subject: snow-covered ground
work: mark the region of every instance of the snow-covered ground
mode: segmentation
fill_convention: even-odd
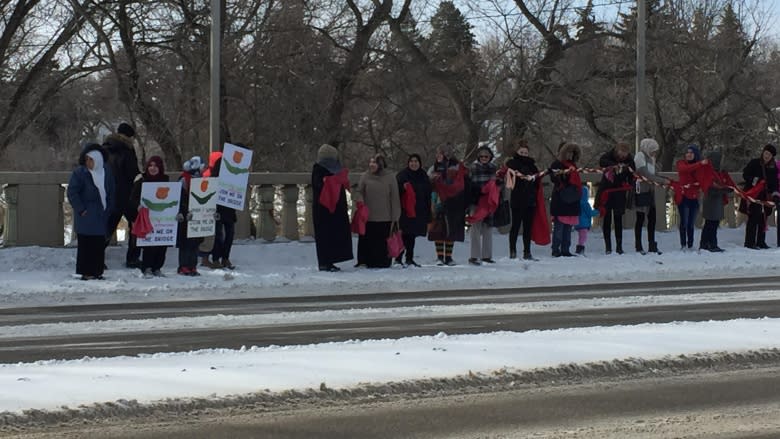
[[[20,412],[29,408],[51,409],[120,400],[148,403],[168,398],[219,398],[247,393],[314,388],[350,388],[368,383],[456,376],[507,369],[519,370],[568,364],[631,358],[654,359],[708,352],[736,352],[780,348],[780,319],[755,319],[720,322],[688,322],[452,336],[414,337],[397,340],[360,340],[304,346],[247,347],[241,351],[209,350],[186,353],[0,365],[0,411]],[[194,278],[175,275],[177,251],[169,248],[165,278],[143,279],[138,271],[123,268],[125,247],[109,248],[107,281],[80,281],[74,274],[75,248],[0,248],[0,308],[72,304],[289,296],[426,290],[485,289],[524,286],[560,286],[562,290],[572,284],[623,283],[628,289],[633,281],[768,276],[776,274],[780,248],[757,251],[742,248],[744,229],[720,229],[720,244],[726,253],[681,252],[676,231],[657,235],[663,255],[640,255],[633,251],[633,232],[625,231],[625,255],[604,255],[600,231],[591,234],[585,257],[553,259],[547,247],[533,249],[538,261],[509,260],[506,235],[494,235],[496,265],[468,266],[468,242],[456,244],[454,257],[460,266],[436,267],[432,244],[419,238],[416,259],[425,265],[421,268],[357,269],[344,262],[340,273],[317,272],[314,244],[309,242],[262,243],[256,240],[235,245],[232,260],[238,268],[235,272],[202,269],[202,276]],[[770,300],[780,297],[777,291],[722,293],[612,298],[531,303],[417,307],[269,314],[258,316],[230,316],[12,326],[0,324],[0,338],[72,334],[97,331],[133,331],[142,328],[210,328],[262,323],[281,323],[508,312],[543,312],[551,310],[745,300]],[[769,230],[768,242],[775,242],[775,229]]]

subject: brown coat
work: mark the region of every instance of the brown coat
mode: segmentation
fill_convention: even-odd
[[[373,222],[398,221],[401,214],[400,196],[397,182],[394,175],[386,170],[382,170],[377,175],[366,171],[361,177],[358,184],[356,199],[358,201],[363,201],[367,207],[369,212],[368,221]]]

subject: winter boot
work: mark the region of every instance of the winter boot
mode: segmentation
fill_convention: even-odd
[[[624,254],[624,252],[622,248],[622,244],[620,243],[619,242],[616,246],[616,253],[620,255]]]
[[[657,244],[657,242],[650,242],[649,244],[648,251],[652,253],[656,253],[656,254],[660,255],[663,253],[658,249]]]
[[[577,245],[575,251],[576,254],[579,255],[584,255],[585,246],[583,245]]]
[[[233,270],[236,268],[229,259],[230,258],[225,258],[223,257],[221,261],[221,267],[224,268],[231,270]]]
[[[636,246],[636,252],[642,254],[642,255],[646,255],[647,252],[645,252],[641,243],[637,243]]]
[[[209,260],[209,256],[204,256],[201,258],[201,262],[200,264],[201,266],[213,269],[216,268],[222,268],[220,264],[213,263]]]
[[[517,257],[517,251],[515,250],[510,250],[509,258],[512,259],[516,259]]]

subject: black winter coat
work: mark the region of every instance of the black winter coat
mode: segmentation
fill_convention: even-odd
[[[566,190],[573,190],[574,185],[569,183],[570,178],[570,174],[562,174],[558,175],[550,173],[550,178],[553,188],[550,207],[550,212],[551,216],[580,216],[580,197],[578,196],[572,202],[566,202],[561,196],[561,191]],[[566,169],[564,163],[559,160],[557,160],[551,164],[550,169],[555,170]],[[581,195],[580,190],[577,194]],[[566,189],[568,186],[570,189]]]
[[[513,210],[522,210],[536,207],[536,196],[540,179],[536,179],[532,181],[517,178],[515,185],[511,192],[510,204]],[[539,171],[533,158],[526,156],[521,156],[516,154],[505,164],[508,168],[519,172],[525,175],[532,175],[538,173]]]
[[[416,199],[415,212],[416,218],[409,218],[403,208],[399,222],[401,230],[405,234],[417,236],[426,236],[428,224],[431,220],[431,198],[432,186],[429,178],[427,174],[424,170],[420,169],[416,171],[406,168],[398,173],[396,177],[402,199],[404,195],[404,186],[407,182],[411,183]]]
[[[630,185],[634,183],[634,178],[631,170],[637,169],[632,156],[630,153],[623,161],[618,159],[616,150],[614,149],[602,155],[599,161],[599,167],[604,168],[612,167],[622,163],[625,166],[619,172],[616,168],[613,172],[613,179],[611,182],[605,173],[599,183],[594,204],[597,208],[600,206],[601,194],[604,190],[618,188],[626,184]],[[606,203],[605,208],[610,209],[619,214],[625,213],[628,191],[614,191],[609,194]]]
[[[779,184],[776,167],[774,159],[770,161],[770,167],[763,166],[761,158],[751,159],[743,170],[744,190],[746,191],[752,188],[761,181],[766,180],[765,189],[756,197],[757,199],[767,201],[772,199],[772,194],[778,191]],[[744,199],[741,200],[739,210],[743,213],[748,213],[748,204]],[[759,204],[750,203],[750,211],[760,212]],[[771,213],[771,208],[765,208],[764,211],[767,214]]]
[[[319,164],[314,164],[312,172],[312,179],[313,195],[312,212],[317,256],[319,265],[324,266],[353,259],[352,240],[346,200],[346,191],[342,188],[336,208],[333,214],[318,202],[324,186],[324,177],[335,175]]]
[[[130,197],[134,181],[136,177],[140,172],[138,166],[136,154],[130,139],[120,134],[110,134],[103,143],[103,149],[107,158],[106,163],[111,170],[115,180],[116,198],[116,210],[120,213],[128,218],[133,215],[130,206]]]

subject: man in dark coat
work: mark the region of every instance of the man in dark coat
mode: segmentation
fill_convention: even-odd
[[[137,158],[132,141],[136,131],[127,123],[122,123],[117,127],[117,132],[107,136],[103,144],[103,150],[107,158],[107,164],[114,176],[116,195],[116,208],[109,218],[106,240],[107,246],[123,215],[131,227],[137,212],[131,208],[130,198],[135,178],[140,174]],[[126,267],[131,268],[140,268],[140,250],[136,245],[136,241],[129,228],[128,233],[128,247],[126,257]]]
[[[341,187],[333,213],[318,201],[325,186],[325,177],[334,176],[343,169],[338,159],[338,150],[333,146],[325,144],[318,149],[317,161],[312,168],[313,206],[312,213],[319,270],[333,272],[340,271],[340,268],[333,264],[353,259],[352,240],[346,200],[346,191]]]
[[[617,254],[623,254],[622,241],[622,235],[623,227],[622,218],[626,208],[628,190],[632,190],[634,182],[633,172],[636,168],[628,143],[620,142],[614,148],[602,155],[599,161],[599,166],[603,169],[604,173],[599,183],[595,201],[596,206],[603,215],[602,228],[606,254],[612,254],[611,228],[614,222],[616,250]]]

